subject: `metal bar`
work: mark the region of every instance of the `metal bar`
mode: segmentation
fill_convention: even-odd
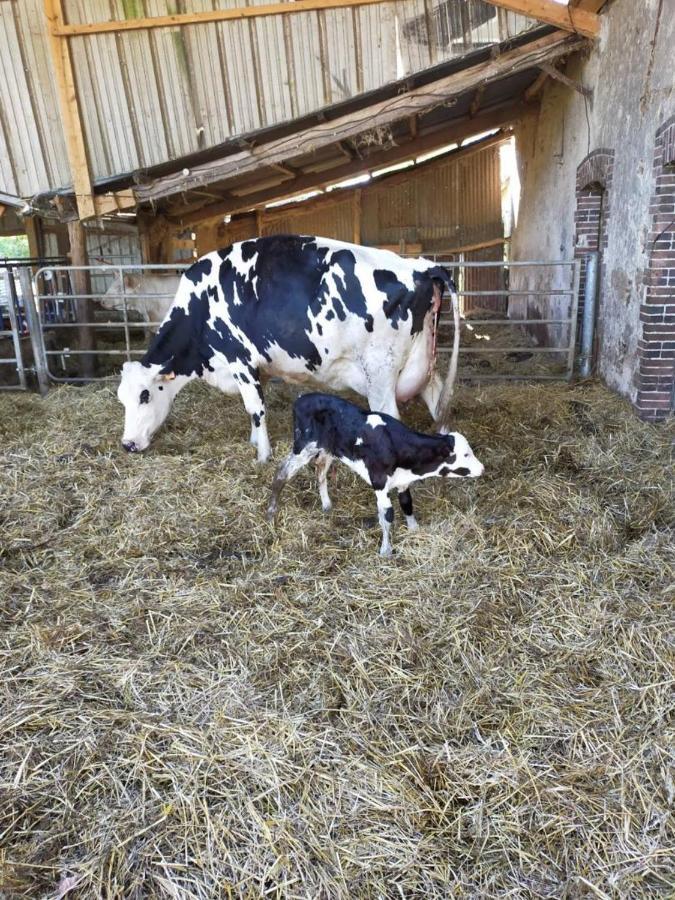
[[[448,260],[442,259],[433,260],[440,265],[459,268],[493,268],[497,267],[507,269],[517,267],[548,267],[573,266],[575,260],[553,261],[506,261],[502,260],[482,261],[468,261]]]
[[[488,347],[475,348],[459,347],[459,354],[473,354],[496,353],[508,354],[519,353],[528,353],[532,354],[539,353],[564,354],[568,353],[568,348],[528,347],[486,348]],[[438,347],[438,353],[451,354],[451,347]]]
[[[59,356],[66,355],[70,356],[103,355],[112,355],[125,356],[127,351],[122,349],[116,350],[99,350],[95,349],[87,350],[79,350],[67,348],[59,350],[45,350],[46,357],[53,356]],[[136,355],[143,355],[147,351],[144,349],[131,349],[129,352]],[[83,379],[90,382],[93,379]]]
[[[70,265],[58,265],[42,266],[36,273],[36,277],[46,271],[50,272],[54,269],[61,271],[83,270],[88,271],[92,271],[101,274],[109,273],[114,274],[119,266],[113,265],[100,264],[94,265],[93,264],[80,266]],[[184,271],[192,265],[192,263],[177,263],[168,264],[126,264],[122,267],[126,270],[139,270],[143,271],[166,270],[171,270]]]
[[[466,318],[461,321],[461,325],[468,325],[472,326],[479,325],[489,325],[494,326],[505,325],[510,326],[528,324],[550,324],[567,325],[572,323],[572,319],[515,319],[511,320],[497,319],[474,319]],[[445,314],[439,317],[439,322],[452,322],[453,318],[449,314]]]
[[[572,290],[562,290],[553,289],[545,291],[524,290],[526,291],[504,290],[494,289],[496,290],[476,291],[457,291],[458,296],[471,297],[490,296],[504,296],[508,297],[525,296],[547,296],[572,295]]]
[[[90,325],[94,328],[124,328],[124,322],[48,322],[49,329],[56,328],[77,328],[81,325]],[[129,322],[129,327],[138,330],[143,330],[154,325],[161,325],[161,322],[144,322]]]
[[[13,269],[8,269],[7,274],[9,293],[8,311],[11,327],[15,356],[14,360],[19,381],[19,387],[25,391],[27,388],[26,376],[22,356],[22,351],[19,332],[19,324],[17,315],[18,301],[14,280]]]
[[[127,361],[131,361],[130,346],[130,339],[127,302],[124,278],[122,268],[120,265],[118,272],[123,293],[122,297],[123,309],[123,315],[124,331],[126,351]]]
[[[537,374],[509,375],[475,375],[459,372],[457,378],[461,381],[561,381],[561,375],[541,375]]]
[[[44,338],[39,314],[34,295],[30,270],[22,267],[19,271],[19,278],[21,285],[24,304],[24,310],[28,323],[34,362],[34,366],[39,388],[41,394],[46,394],[49,384],[49,375],[45,353]]]
[[[578,314],[579,292],[581,264],[581,260],[576,259],[573,275],[573,289],[569,341],[569,352],[567,370],[567,380],[571,381],[574,375],[574,368],[576,344],[576,338],[578,323]]]
[[[82,324],[89,325],[95,328],[106,329],[124,329],[124,321],[115,322],[111,321],[103,322],[92,321],[83,323],[65,322],[46,323],[50,329],[77,328]],[[143,330],[149,327],[162,325],[161,321],[152,322],[140,321],[138,322],[129,322],[130,327],[139,330]]]
[[[597,295],[598,251],[593,251],[586,256],[586,272],[580,358],[580,373],[583,378],[589,377],[591,373],[593,348],[596,299]]]

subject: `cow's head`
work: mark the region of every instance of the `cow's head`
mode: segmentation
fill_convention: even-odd
[[[467,440],[462,434],[441,429],[441,433],[445,438],[449,452],[446,460],[441,464],[438,474],[444,477],[480,477],[484,471],[484,466],[477,458]]]
[[[188,380],[185,376],[176,376],[172,374],[163,374],[160,366],[147,367],[136,361],[124,363],[120,383],[117,394],[125,409],[125,421],[122,444],[127,452],[139,452],[145,450],[167,417],[175,396]]]
[[[105,294],[99,301],[101,308],[109,310],[120,310],[124,308],[122,293],[131,296],[138,288],[140,283],[140,279],[139,275],[125,274],[121,276],[118,272],[114,277]]]

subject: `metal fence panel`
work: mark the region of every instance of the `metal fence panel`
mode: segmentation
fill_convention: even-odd
[[[178,275],[190,264],[175,263],[153,265],[127,264],[95,266],[44,266],[38,270],[35,277],[36,291],[35,296],[47,376],[51,383],[79,383],[105,380],[116,377],[118,367],[124,362],[139,358],[145,353],[148,341],[148,331],[156,330],[175,297],[175,284],[157,285],[145,288],[140,280],[149,275]],[[78,360],[84,356],[94,356],[100,373],[93,378],[83,376],[78,370]],[[93,350],[81,350],[78,346],[78,329],[93,328],[97,343]],[[92,293],[76,293],[73,288],[73,272],[89,272]],[[90,321],[77,321],[77,303],[81,300],[91,300],[97,303]],[[103,308],[102,301],[109,305],[117,304],[114,309]],[[142,317],[136,320],[129,315],[134,311]],[[145,317],[147,307],[156,318]],[[130,287],[129,279],[137,283]],[[157,317],[159,308],[165,310]]]

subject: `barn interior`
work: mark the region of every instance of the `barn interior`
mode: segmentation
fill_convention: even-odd
[[[674,582],[672,432],[675,391],[675,18],[667,0],[297,0],[268,4],[226,0],[0,0],[0,460],[0,626],[6,677],[0,686],[0,892],[10,897],[499,897],[665,897],[675,880],[672,852],[672,586]],[[413,535],[396,524],[394,559],[379,561],[372,493],[343,469],[332,484],[336,511],[322,519],[313,476],[298,476],[275,527],[262,520],[273,468],[255,464],[242,404],[191,384],[150,454],[132,458],[120,453],[121,408],[114,397],[123,361],[141,358],[152,334],[151,303],[171,304],[172,288],[131,288],[141,278],[176,277],[200,255],[250,237],[308,233],[441,261],[453,270],[461,301],[459,386],[450,414],[486,463],[486,477],[471,485],[423,485],[415,495],[423,528]],[[267,386],[275,461],[288,450],[294,388],[275,382]],[[454,333],[448,304],[439,320],[437,365],[444,370]],[[427,432],[434,423],[415,400],[403,420]]]

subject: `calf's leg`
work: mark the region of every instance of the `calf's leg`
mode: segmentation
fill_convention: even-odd
[[[317,471],[319,491],[323,509],[326,513],[331,509],[332,505],[328,492],[327,481],[328,472],[334,459],[328,454],[322,453],[317,457]]]
[[[317,448],[315,444],[311,444],[306,447],[297,453],[293,451],[289,454],[279,466],[275,474],[272,486],[269,504],[267,511],[267,520],[272,522],[277,512],[279,496],[286,482],[292,478],[302,468],[315,458],[318,452]]]
[[[392,546],[390,540],[390,533],[391,525],[394,519],[394,512],[393,507],[389,499],[386,489],[381,490],[376,490],[376,494],[379,522],[382,530],[383,538],[380,550],[380,555],[385,556],[392,556]]]
[[[417,530],[419,527],[414,515],[412,497],[409,489],[408,489],[398,491],[398,497],[401,509],[405,517],[408,529],[412,531]]]

